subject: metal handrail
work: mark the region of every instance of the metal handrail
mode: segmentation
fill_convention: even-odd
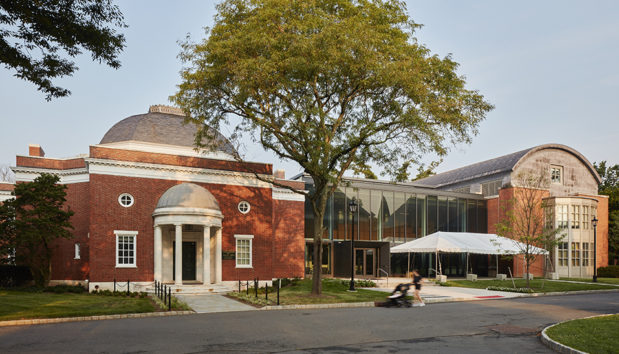
[[[385,274],[387,279],[387,287],[389,287],[388,283],[389,281],[389,273],[386,271],[379,267],[377,269]]]

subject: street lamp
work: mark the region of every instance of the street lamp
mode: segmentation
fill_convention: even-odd
[[[592,220],[592,224],[594,231],[594,248],[593,246],[594,256],[593,264],[594,268],[593,277],[593,282],[597,282],[597,226],[598,220],[595,215]]]
[[[348,207],[350,212],[352,216],[352,220],[351,241],[351,277],[349,291],[356,291],[354,285],[354,230],[355,220],[354,216],[357,211],[358,204],[355,198],[353,198],[349,203]]]

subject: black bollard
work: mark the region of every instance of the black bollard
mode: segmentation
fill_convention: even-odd
[[[265,283],[265,299],[267,302],[268,305],[268,283]]]
[[[131,281],[127,280],[127,296],[131,295],[130,294],[130,282]]]
[[[246,295],[248,295],[249,291],[249,283],[247,279],[246,284]]]
[[[259,284],[257,279],[254,280],[255,295],[256,299],[258,296],[258,284]]]
[[[241,281],[239,278],[238,285],[238,291],[240,294],[241,290]]]
[[[167,290],[167,286],[164,285],[163,290],[163,301],[165,305],[166,302]]]
[[[171,288],[169,288],[168,301],[168,311],[171,311]]]
[[[281,283],[281,279],[278,279],[277,294],[277,305],[281,304],[280,303],[279,298]]]
[[[114,278],[114,294],[116,291],[116,278]]]

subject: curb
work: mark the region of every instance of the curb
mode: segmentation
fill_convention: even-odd
[[[586,354],[586,352],[583,352],[555,341],[548,336],[546,332],[549,329],[553,327],[561,324],[567,322],[575,320],[592,318],[610,316],[614,314],[605,314],[603,315],[589,316],[589,317],[574,319],[561,322],[552,325],[545,328],[541,333],[540,339],[542,343],[553,350],[557,352],[563,353],[578,354]]]
[[[90,321],[100,320],[119,319],[135,318],[158,317],[195,314],[195,311],[170,311],[168,312],[155,312],[143,313],[127,314],[105,315],[92,316],[59,318],[37,319],[14,320],[4,321],[0,321],[0,327],[17,326],[27,325],[48,324],[69,322]]]

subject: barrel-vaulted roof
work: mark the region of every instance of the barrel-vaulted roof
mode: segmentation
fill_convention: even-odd
[[[586,166],[597,181],[600,182],[600,178],[594,167],[584,156],[574,149],[564,145],[558,144],[544,144],[492,159],[434,175],[414,182],[416,185],[438,188],[497,174],[514,171],[522,161],[523,161],[529,156],[538,151],[546,149],[557,149],[565,151],[574,155]]]

